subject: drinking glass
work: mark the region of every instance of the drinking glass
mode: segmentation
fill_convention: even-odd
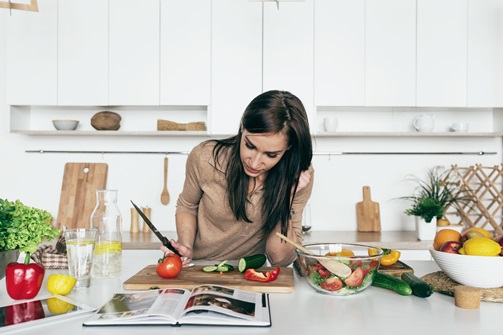
[[[88,288],[90,285],[90,278],[97,233],[97,229],[66,229],[64,232],[64,236],[66,241],[69,275],[75,277],[77,280],[74,288],[79,289]]]
[[[302,233],[306,233],[312,228],[311,209],[311,205],[309,204],[307,204],[304,209],[303,213],[302,222]]]

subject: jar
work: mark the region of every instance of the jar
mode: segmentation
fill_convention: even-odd
[[[96,241],[91,274],[92,278],[114,278],[119,277],[121,273],[122,257],[122,243],[121,230],[122,218],[117,203],[117,190],[96,190],[96,206],[91,214],[90,225],[98,230]]]

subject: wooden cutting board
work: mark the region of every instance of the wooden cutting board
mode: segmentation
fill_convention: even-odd
[[[188,268],[183,268],[179,275],[175,278],[169,279],[165,279],[158,276],[155,270],[155,265],[149,265],[125,281],[123,285],[124,289],[129,290],[147,290],[153,288],[179,288],[192,289],[197,286],[204,284],[212,284],[225,286],[240,289],[265,293],[292,293],[294,289],[293,267],[282,267],[279,276],[273,281],[265,283],[250,281],[243,278],[243,274],[236,269],[234,271],[221,274],[217,272],[207,273],[202,271],[203,266],[195,266]],[[274,269],[270,267],[262,267],[256,271],[268,271]]]
[[[411,267],[404,263],[400,261],[398,261],[394,264],[389,266],[379,266],[379,268],[378,272],[387,274],[400,278],[402,273],[409,272],[413,274],[415,272],[414,271]]]
[[[108,171],[108,164],[104,163],[66,163],[65,166],[60,198],[59,209],[56,224],[57,228],[61,228],[65,226],[69,228],[85,227],[89,225],[89,220],[96,203],[96,190],[106,188],[107,175]]]
[[[380,214],[380,210],[379,203],[371,201],[371,194],[369,186],[363,186],[363,201],[357,203],[356,207],[357,217],[357,226],[359,232],[381,232]]]

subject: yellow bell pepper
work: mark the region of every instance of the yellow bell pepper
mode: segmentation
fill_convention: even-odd
[[[383,255],[380,262],[380,265],[385,266],[390,266],[396,263],[399,259],[401,254],[399,251],[385,248],[381,248],[383,251]],[[370,256],[378,254],[378,251],[374,249],[368,249],[368,253]]]

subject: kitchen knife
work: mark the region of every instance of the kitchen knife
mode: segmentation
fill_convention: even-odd
[[[135,203],[130,200],[133,205],[137,211],[144,221],[159,239],[162,243],[166,247],[177,255],[181,257],[182,257],[178,250],[175,249],[167,238],[161,234],[148,218]]]

